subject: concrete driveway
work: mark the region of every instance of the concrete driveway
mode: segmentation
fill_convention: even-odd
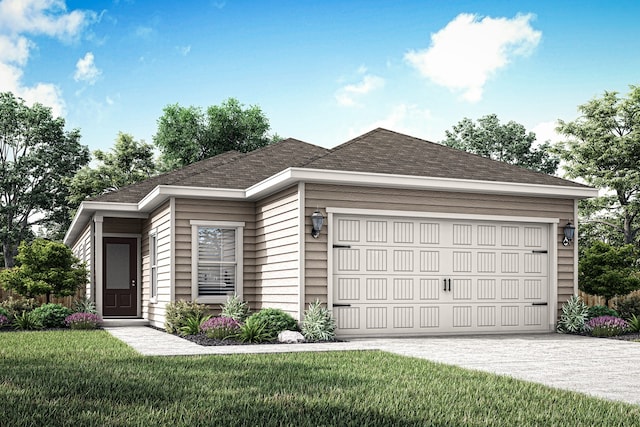
[[[560,334],[545,334],[541,335],[520,335],[445,337],[410,339],[389,339],[365,340],[368,346],[392,353],[498,374],[505,375],[562,389],[575,391],[602,398],[640,404],[640,343]]]
[[[295,352],[363,350],[377,350],[503,375],[587,394],[602,398],[640,404],[640,343],[558,334],[524,335],[461,336],[449,337],[356,339],[347,342],[277,345],[201,346],[178,337],[147,327],[141,326],[104,328],[110,333],[126,343],[142,354],[155,356]]]

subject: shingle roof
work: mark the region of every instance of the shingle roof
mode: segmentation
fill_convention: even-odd
[[[158,185],[168,185],[212,188],[245,189],[269,177],[290,167],[390,174],[513,183],[524,183],[573,187],[587,187],[581,184],[496,161],[417,138],[384,129],[379,128],[329,150],[321,147],[290,138],[248,153],[227,152],[185,167],[97,197],[93,201],[134,203],[138,202]]]
[[[378,128],[334,148],[326,155],[305,165],[306,168],[419,176],[513,183],[524,183],[578,187],[587,187],[581,184],[486,158],[431,142],[384,129]]]
[[[231,151],[197,162],[177,170],[153,177],[149,179],[97,197],[92,201],[134,203],[139,201],[158,185],[168,185],[213,188],[244,189],[290,167],[299,167],[327,153],[328,149],[300,141],[290,138],[248,153],[242,153]]]

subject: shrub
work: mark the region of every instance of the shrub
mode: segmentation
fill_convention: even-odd
[[[0,314],[0,328],[2,328],[9,325],[10,323],[10,322],[7,316],[2,314]]]
[[[249,315],[249,311],[248,304],[240,299],[235,293],[233,296],[229,296],[225,304],[221,306],[221,317],[231,318],[239,322],[243,322]]]
[[[74,312],[72,310],[60,304],[55,304],[51,303],[49,304],[45,304],[34,309],[31,313],[39,319],[44,328],[55,328],[64,327],[64,319]]]
[[[626,321],[618,317],[608,316],[602,316],[591,319],[585,324],[585,330],[595,337],[608,337],[621,335],[627,331],[629,325]]]
[[[89,299],[89,298],[85,297],[80,299],[75,299],[73,302],[73,310],[76,312],[81,312],[97,314],[97,310],[94,302]]]
[[[97,314],[80,312],[81,313],[74,313],[66,317],[64,321],[65,325],[72,329],[95,329],[102,324],[102,319]]]
[[[2,315],[8,318],[10,316],[8,311],[0,305],[0,315]]]
[[[206,311],[206,306],[204,305],[193,302],[182,300],[166,304],[165,330],[169,333],[175,334],[179,332],[181,327],[185,326],[187,318],[191,317],[196,318],[203,318]]]
[[[635,333],[640,332],[640,317],[636,316],[637,315],[632,315],[627,321],[629,326],[628,330]]]
[[[336,325],[331,313],[327,308],[322,306],[320,302],[317,299],[314,303],[309,304],[309,308],[305,311],[304,318],[301,329],[304,336],[307,341],[329,341],[335,339],[335,331]]]
[[[19,297],[20,298],[9,297],[7,300],[3,301],[0,305],[7,313],[7,317],[11,319],[15,318],[16,316],[21,315],[25,312],[29,312],[39,306],[36,300],[32,298],[28,298],[30,299]]]
[[[569,333],[574,334],[581,333],[584,329],[588,314],[588,307],[579,296],[574,295],[562,305],[562,314],[558,324],[557,331],[561,333]]]
[[[88,273],[84,265],[73,254],[72,250],[62,243],[40,238],[30,243],[21,242],[16,258],[16,266],[11,268],[0,271],[0,282],[5,289],[14,291],[26,297],[32,297],[45,294],[48,302],[51,295],[60,296],[67,296],[74,295],[81,286],[86,283]]]
[[[240,322],[230,317],[224,317],[213,317],[207,320],[200,325],[200,331],[204,333],[208,337],[214,339],[223,340],[230,337],[236,336],[240,330]]]
[[[212,316],[205,316],[199,315],[201,316],[190,316],[184,319],[184,323],[179,329],[179,334],[184,336],[185,335],[196,335],[200,332],[200,328],[203,323],[208,320]]]
[[[589,294],[603,296],[606,302],[617,295],[626,295],[635,290],[640,289],[640,278],[637,267],[638,251],[633,245],[613,246],[600,241],[594,241],[584,252],[579,258],[579,269],[578,274],[580,290]]]
[[[15,329],[22,330],[33,330],[42,329],[43,326],[38,316],[34,315],[32,311],[25,311],[20,314],[15,316],[13,322]]]
[[[631,318],[634,315],[640,318],[640,295],[631,295],[633,296],[628,296],[620,300],[616,303],[616,309],[618,312],[620,317],[627,319]]]
[[[255,317],[255,319],[261,322],[265,325],[265,330],[271,335],[275,337],[282,331],[287,330],[297,330],[298,326],[296,321],[292,316],[280,309],[272,308],[265,308],[256,313],[252,314],[247,320]]]
[[[267,326],[261,318],[255,317],[257,313],[252,315],[240,326],[240,330],[237,337],[241,342],[257,343],[274,340],[275,336],[267,330]]]
[[[617,311],[606,306],[602,305],[595,305],[588,308],[588,320],[593,318],[603,316],[607,316],[620,317]]]

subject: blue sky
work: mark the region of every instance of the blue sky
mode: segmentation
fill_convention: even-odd
[[[114,1],[0,0],[0,91],[10,91],[30,102],[41,102],[66,119],[68,128],[80,128],[83,142],[92,149],[110,149],[120,130],[150,143],[165,105],[177,103],[207,108],[233,96],[246,105],[259,105],[270,120],[273,132],[330,148],[378,126],[434,141],[442,141],[445,132],[464,117],[475,119],[494,112],[503,122],[514,120],[538,134],[540,140],[552,138],[557,119],[572,120],[577,117],[577,106],[608,90],[626,94],[630,84],[640,84],[640,2],[528,1],[210,1],[120,0]]]

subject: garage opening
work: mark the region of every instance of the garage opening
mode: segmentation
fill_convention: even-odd
[[[550,267],[549,250],[549,224],[468,220],[344,215],[333,216],[332,257],[333,270],[331,299],[339,336],[382,336],[525,332],[545,332],[550,329],[549,310]]]

